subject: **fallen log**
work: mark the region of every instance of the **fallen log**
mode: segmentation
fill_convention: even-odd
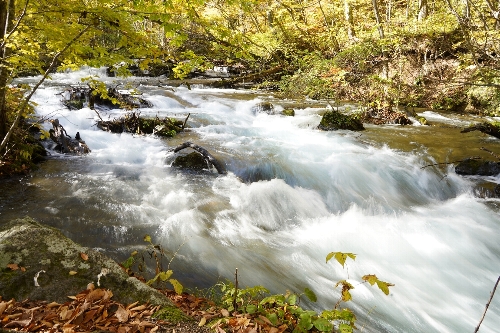
[[[184,130],[186,119],[184,123],[181,121],[166,117],[162,119],[158,117],[152,118],[145,118],[140,116],[140,113],[132,112],[122,117],[106,121],[101,119],[102,120],[97,121],[97,127],[102,130],[114,133],[123,133],[123,132],[139,134],[153,134],[157,136],[168,137],[172,137]]]
[[[173,152],[176,153],[186,148],[191,148],[197,152],[202,155],[202,156],[208,164],[214,166],[216,170],[217,170],[219,174],[227,174],[227,172],[224,167],[222,163],[221,163],[216,159],[204,148],[198,145],[194,144],[190,142],[185,142],[172,149],[168,150]]]
[[[493,136],[497,138],[500,138],[500,127],[498,123],[483,122],[478,124],[472,125],[462,130],[461,133],[465,133],[477,130],[483,133]]]
[[[277,66],[270,69],[263,71],[242,76],[235,77],[230,79],[222,79],[219,81],[215,81],[209,85],[216,88],[231,88],[240,83],[245,82],[254,82],[265,79],[267,77],[278,73],[282,70],[282,66]]]

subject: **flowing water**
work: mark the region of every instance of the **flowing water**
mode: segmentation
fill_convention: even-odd
[[[318,302],[310,305],[317,310],[333,307],[339,298],[339,290],[334,288],[336,281],[346,279],[354,285],[353,301],[345,305],[355,309],[359,320],[358,327],[370,332],[474,332],[500,271],[500,218],[497,199],[479,199],[473,195],[474,178],[464,178],[454,173],[453,165],[423,166],[440,162],[452,162],[467,156],[485,154],[479,147],[495,148],[499,141],[477,133],[460,134],[458,127],[467,124],[467,119],[452,115],[442,115],[428,111],[422,113],[436,126],[368,126],[365,132],[323,132],[316,129],[321,117],[317,105],[297,109],[294,117],[254,113],[251,108],[261,101],[270,100],[280,109],[293,102],[254,92],[197,87],[171,87],[160,81],[155,84],[130,79],[155,107],[140,110],[142,115],[184,118],[190,113],[188,124],[190,130],[171,139],[102,132],[95,127],[96,113],[88,108],[70,112],[61,103],[62,91],[81,77],[103,73],[89,69],[69,74],[57,74],[38,91],[34,98],[38,115],[58,119],[71,136],[78,131],[93,152],[86,157],[66,157],[55,154],[29,178],[1,183],[0,221],[27,215],[58,228],[75,241],[101,250],[120,260],[145,244],[142,239],[146,233],[172,253],[179,249],[172,263],[175,275],[184,285],[206,287],[221,278],[232,278],[237,267],[241,286],[263,285],[275,293],[300,292],[309,286],[318,296]],[[205,148],[226,165],[229,174],[185,172],[170,166],[175,156],[169,149],[185,141],[191,141]],[[479,332],[498,332],[500,325],[500,298],[498,294],[492,303]],[[395,284],[388,297],[375,287],[360,283],[364,274],[375,274],[381,279]],[[358,256],[344,268],[333,262],[325,263],[325,256],[332,251],[352,252]],[[100,110],[102,119],[123,114],[123,110]],[[500,182],[500,178],[490,177],[489,181]]]

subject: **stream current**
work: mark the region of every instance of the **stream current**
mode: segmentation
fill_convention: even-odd
[[[85,246],[97,248],[120,261],[145,245],[143,238],[146,234],[172,254],[178,250],[171,268],[185,286],[207,287],[224,278],[233,279],[237,267],[240,286],[264,285],[274,293],[302,292],[306,286],[317,294],[319,302],[307,305],[316,310],[332,308],[340,297],[336,282],[345,279],[356,287],[351,292],[354,301],[344,305],[355,310],[358,320],[357,326],[369,332],[473,332],[481,317],[500,270],[500,220],[498,199],[482,199],[475,196],[473,190],[476,179],[456,176],[453,165],[423,166],[440,162],[450,162],[481,153],[477,147],[495,147],[499,141],[476,132],[460,134],[458,127],[468,125],[468,120],[456,115],[444,115],[429,111],[421,111],[434,126],[368,126],[364,132],[337,131],[325,132],[316,129],[324,107],[315,102],[304,102],[294,117],[256,113],[251,109],[260,101],[270,101],[279,109],[292,105],[293,101],[276,99],[270,94],[228,89],[211,89],[196,85],[175,87],[134,78],[129,80],[154,107],[139,110],[142,116],[187,118],[189,130],[171,139],[103,132],[96,128],[97,114],[88,108],[72,112],[62,105],[63,91],[71,84],[78,84],[80,77],[98,75],[110,84],[116,79],[106,78],[103,70],[87,69],[73,73],[57,74],[40,88],[34,97],[37,115],[51,119],[58,118],[71,137],[78,131],[92,151],[88,156],[70,157],[55,154],[28,178],[0,182],[0,222],[28,215],[43,223],[59,228],[69,237]],[[170,166],[175,156],[169,149],[188,140],[205,148],[226,165],[229,174],[185,172]],[[495,295],[479,332],[498,332],[500,325],[500,295]],[[381,280],[393,283],[389,296],[361,281],[364,274],[376,274]],[[325,264],[325,256],[331,251],[352,252],[358,256],[343,268],[333,260]],[[102,119],[123,115],[126,110],[99,110]],[[21,82],[34,84],[37,78],[24,78]],[[488,181],[500,183],[500,177],[490,177]]]

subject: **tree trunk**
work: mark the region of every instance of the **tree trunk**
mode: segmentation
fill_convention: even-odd
[[[5,44],[6,43],[2,43],[0,50],[0,142],[4,138],[7,132],[7,115],[5,101],[7,90],[7,84],[9,76],[7,65],[5,61],[7,54],[7,50]],[[11,15],[11,11],[13,8],[14,0],[0,0],[0,42],[3,42],[13,18],[13,12]]]
[[[382,21],[381,23],[380,17],[377,0],[372,0],[372,3],[375,17],[377,24],[377,28],[379,33],[379,37],[382,39],[386,38],[385,37],[384,32],[382,25]]]
[[[354,40],[356,39],[356,35],[354,27],[354,22],[353,20],[351,8],[349,4],[349,0],[344,0],[344,16],[347,24],[348,34],[349,40]]]
[[[418,15],[418,21],[421,21],[427,18],[428,14],[428,4],[427,0],[419,0],[418,3],[419,10]]]

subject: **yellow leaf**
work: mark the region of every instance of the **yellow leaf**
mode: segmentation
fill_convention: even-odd
[[[206,323],[206,318],[204,317],[202,317],[198,325],[199,327],[200,325],[200,327],[205,325]]]
[[[71,271],[70,270],[69,275],[75,275],[78,273],[75,271]]]

